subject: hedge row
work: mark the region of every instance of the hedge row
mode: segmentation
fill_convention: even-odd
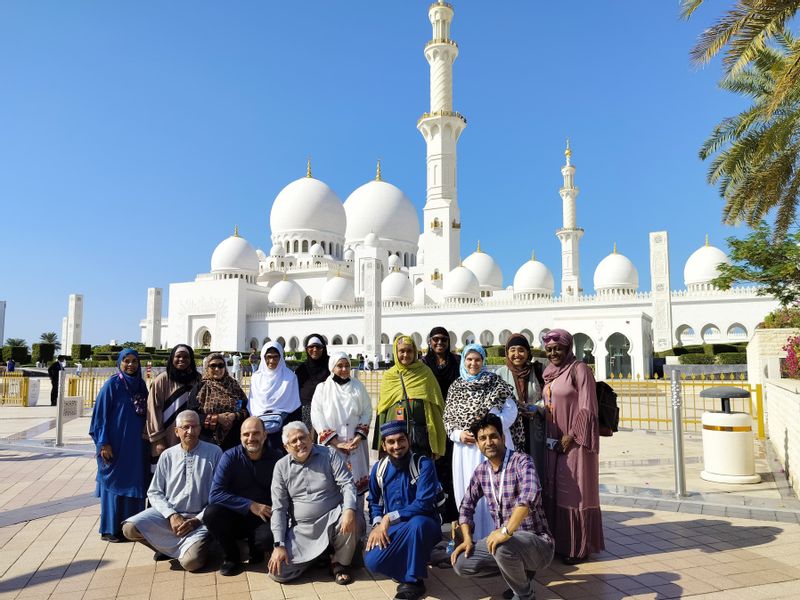
[[[668,356],[682,356],[688,354],[704,354],[713,356],[724,353],[740,353],[745,351],[748,342],[738,342],[731,344],[704,344],[677,346],[665,351],[656,352],[654,356],[658,358],[664,358]]]
[[[720,365],[746,364],[747,360],[747,356],[745,352],[724,352],[713,356],[707,354],[695,353],[686,354],[679,356],[679,360],[680,364],[688,365],[695,364],[722,364]]]
[[[2,346],[2,360],[5,362],[13,358],[14,362],[20,364],[29,364],[31,361],[31,357],[26,346]]]
[[[48,343],[36,343],[32,345],[31,361],[35,363],[42,362],[47,364],[53,361],[55,357],[55,345]]]

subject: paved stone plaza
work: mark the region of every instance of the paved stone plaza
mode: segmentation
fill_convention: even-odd
[[[701,449],[699,436],[686,436],[686,468],[689,497],[677,502],[671,493],[673,473],[671,435],[624,431],[602,441],[601,481],[607,551],[584,564],[568,567],[557,562],[537,575],[537,599],[578,598],[658,598],[771,599],[800,597],[800,503],[792,496],[779,472],[772,474],[770,455],[759,451],[756,464],[765,481],[755,486],[727,486],[700,481]],[[395,583],[358,569],[355,582],[346,588],[334,584],[325,570],[316,570],[295,584],[280,585],[268,579],[265,564],[232,578],[221,578],[212,566],[204,573],[188,574],[170,562],[153,563],[151,551],[140,544],[104,544],[97,533],[99,506],[93,497],[95,465],[87,433],[88,417],[68,422],[64,430],[64,449],[53,449],[55,410],[47,405],[28,408],[0,407],[0,600],[62,598],[71,600],[116,598],[227,599],[323,598],[327,600],[393,598]],[[451,569],[432,568],[428,582],[429,599],[468,599],[499,598],[505,586],[498,578],[468,581],[457,577]]]

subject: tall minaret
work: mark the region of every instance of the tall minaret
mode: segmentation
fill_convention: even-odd
[[[425,280],[441,286],[442,277],[460,263],[460,213],[457,201],[456,148],[458,138],[466,126],[466,118],[453,110],[452,75],[453,64],[458,55],[458,46],[450,37],[450,27],[454,12],[451,5],[441,0],[430,6],[428,14],[433,33],[432,38],[425,46],[425,56],[430,66],[430,111],[423,114],[416,125],[427,143],[427,189],[426,202],[423,213],[424,225],[422,241]]]
[[[561,170],[564,182],[560,192],[563,204],[563,226],[555,233],[562,244],[562,262],[561,295],[567,297],[578,297],[582,291],[580,283],[579,242],[584,232],[583,228],[578,228],[576,224],[576,200],[580,190],[574,184],[575,167],[571,164],[571,150],[567,139],[567,146],[565,151],[566,163]]]

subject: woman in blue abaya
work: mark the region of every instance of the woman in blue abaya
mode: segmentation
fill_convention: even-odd
[[[149,445],[143,436],[148,389],[142,378],[138,354],[135,350],[126,349],[119,353],[117,364],[119,372],[111,377],[101,389],[96,399],[89,433],[96,445],[98,470],[97,475],[96,495],[101,498],[100,534],[103,541],[116,542],[124,540],[121,531],[121,524],[129,517],[145,509],[145,502],[149,469]]]

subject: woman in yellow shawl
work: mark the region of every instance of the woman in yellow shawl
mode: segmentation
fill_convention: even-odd
[[[436,379],[429,367],[417,358],[418,350],[413,339],[408,336],[398,336],[393,343],[395,365],[385,372],[380,389],[380,399],[378,404],[373,448],[380,448],[380,427],[385,421],[406,420],[412,451],[436,458],[444,454],[446,438],[443,419],[444,402]]]

